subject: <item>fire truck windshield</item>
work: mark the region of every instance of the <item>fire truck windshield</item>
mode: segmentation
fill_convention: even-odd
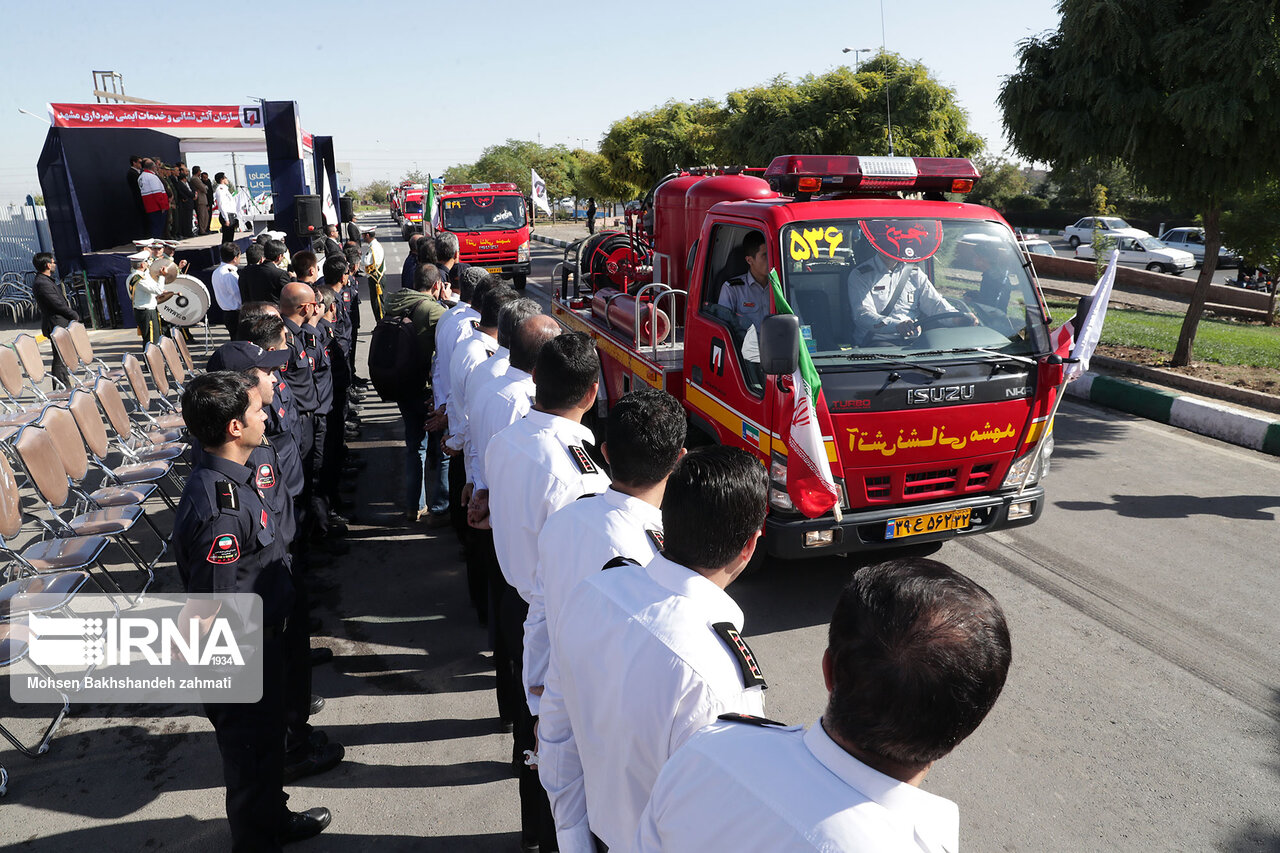
[[[406,200],[403,205],[403,212],[411,214],[420,214],[422,211],[422,203],[418,200]]]
[[[1024,356],[1036,354],[1036,342],[1048,340],[1041,304],[1013,234],[1002,224],[978,220],[872,219],[843,219],[792,223],[780,233],[782,279],[789,303],[801,319],[802,336],[815,360],[881,354],[898,359],[944,351],[989,350]]]
[[[443,229],[455,232],[480,231],[502,231],[518,229],[525,225],[525,210],[524,199],[517,195],[483,195],[447,197],[443,201]]]

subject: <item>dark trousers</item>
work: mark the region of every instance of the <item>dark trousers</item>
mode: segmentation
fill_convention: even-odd
[[[523,625],[528,612],[528,605],[511,586],[507,586],[502,595],[499,634],[513,663],[513,672],[516,684],[520,692],[514,725],[514,749],[516,758],[520,761],[518,780],[521,803],[522,840],[540,844],[542,850],[554,850],[556,846],[554,820],[546,791],[541,785],[536,769],[528,767],[523,760],[525,750],[536,750],[535,718],[530,713],[522,688]]]
[[[229,337],[234,341],[239,323],[239,309],[231,311],[223,310],[223,322],[228,331]]]
[[[64,386],[70,387],[70,379],[68,370],[59,353],[57,347],[52,347],[52,362],[50,374]]]
[[[190,202],[180,202],[175,206],[174,217],[174,228],[176,239],[185,239],[192,236],[193,206]]]
[[[232,836],[232,850],[238,853],[281,850],[279,835],[289,818],[283,786],[283,773],[285,738],[284,691],[285,652],[283,638],[278,635],[263,641],[263,697],[255,704],[205,704],[204,711],[214,728],[223,767],[226,809]]]
[[[146,214],[148,231],[150,232],[147,236],[155,238],[163,238],[167,220],[167,210],[161,210],[152,212]]]
[[[469,526],[466,519],[466,506],[462,504],[461,495],[466,482],[466,475],[464,454],[450,456],[448,475],[450,498],[450,510],[451,522],[460,543],[466,550],[469,540]]]
[[[149,309],[135,307],[134,312],[141,339],[145,343],[158,343],[162,334],[161,325],[157,310],[153,308]]]
[[[312,692],[312,669],[310,663],[310,613],[306,575],[306,554],[295,556],[292,564],[295,593],[293,608],[289,616],[284,638],[285,656],[284,689],[284,706],[287,729],[285,747],[287,751],[307,750],[310,727],[308,722]]]
[[[312,448],[309,457],[304,459],[305,490],[308,496],[312,515],[312,523],[311,532],[317,535],[326,535],[328,530],[328,518],[330,503],[329,497],[323,490],[324,461],[328,430],[328,413],[317,413],[312,419],[314,431]]]
[[[502,575],[495,556],[486,564],[487,574],[487,584],[486,595],[489,612],[488,622],[496,674],[495,687],[499,716],[502,721],[515,723],[521,705],[525,704],[519,676],[510,655],[512,644],[507,635],[508,627],[501,617],[504,597],[509,594],[518,595]],[[489,533],[488,542],[492,551],[492,531],[484,531]]]
[[[232,217],[229,221],[223,220],[221,226],[221,238],[222,242],[234,242],[237,225],[236,218]]]

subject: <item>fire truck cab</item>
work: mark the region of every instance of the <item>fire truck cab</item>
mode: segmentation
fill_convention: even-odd
[[[684,402],[692,428],[702,439],[751,451],[770,472],[767,552],[789,558],[917,544],[1033,523],[1041,513],[1052,444],[1050,413],[1062,380],[1062,354],[1052,351],[1048,313],[1029,261],[1002,216],[989,208],[948,200],[946,195],[967,192],[981,175],[963,159],[791,155],[776,158],[761,176],[713,169],[681,174],[662,183],[652,196],[651,234],[627,233],[631,256],[616,248],[604,276],[588,276],[593,292],[585,295],[581,278],[554,299],[553,311],[566,327],[593,335],[603,361],[599,413],[641,383],[665,389]],[[805,347],[822,382],[818,413],[828,461],[841,497],[840,510],[811,519],[798,512],[787,492],[789,416],[800,347]],[[775,300],[769,281],[754,280],[744,247],[762,245],[793,315]]]
[[[513,183],[482,183],[476,184],[444,185],[438,200],[438,216],[434,218],[436,232],[448,231],[457,235],[459,243],[459,260],[469,265],[483,267],[489,272],[511,281],[516,289],[524,290],[531,267],[529,246],[530,234],[526,201],[518,186]]]

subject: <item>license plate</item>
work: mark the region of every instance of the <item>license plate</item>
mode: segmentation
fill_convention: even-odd
[[[495,274],[501,274],[503,271],[502,267],[487,267],[485,268],[488,273]]]
[[[966,529],[970,525],[971,508],[896,518],[887,522],[885,536],[886,540],[899,539],[922,534]]]

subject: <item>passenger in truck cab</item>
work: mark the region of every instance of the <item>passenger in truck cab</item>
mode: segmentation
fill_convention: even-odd
[[[856,345],[863,346],[881,344],[899,344],[920,334],[922,323],[933,317],[949,315],[960,324],[977,325],[978,321],[971,313],[959,311],[939,293],[919,265],[933,256],[942,243],[942,223],[936,220],[864,220],[859,223],[863,238],[876,250],[868,259],[854,267],[848,281]]]
[[[731,310],[738,319],[742,321],[744,329],[757,331],[770,310],[769,268],[768,249],[764,234],[759,231],[750,231],[743,240],[741,254],[748,268],[747,272],[727,280],[722,285],[718,299],[719,304]]]

